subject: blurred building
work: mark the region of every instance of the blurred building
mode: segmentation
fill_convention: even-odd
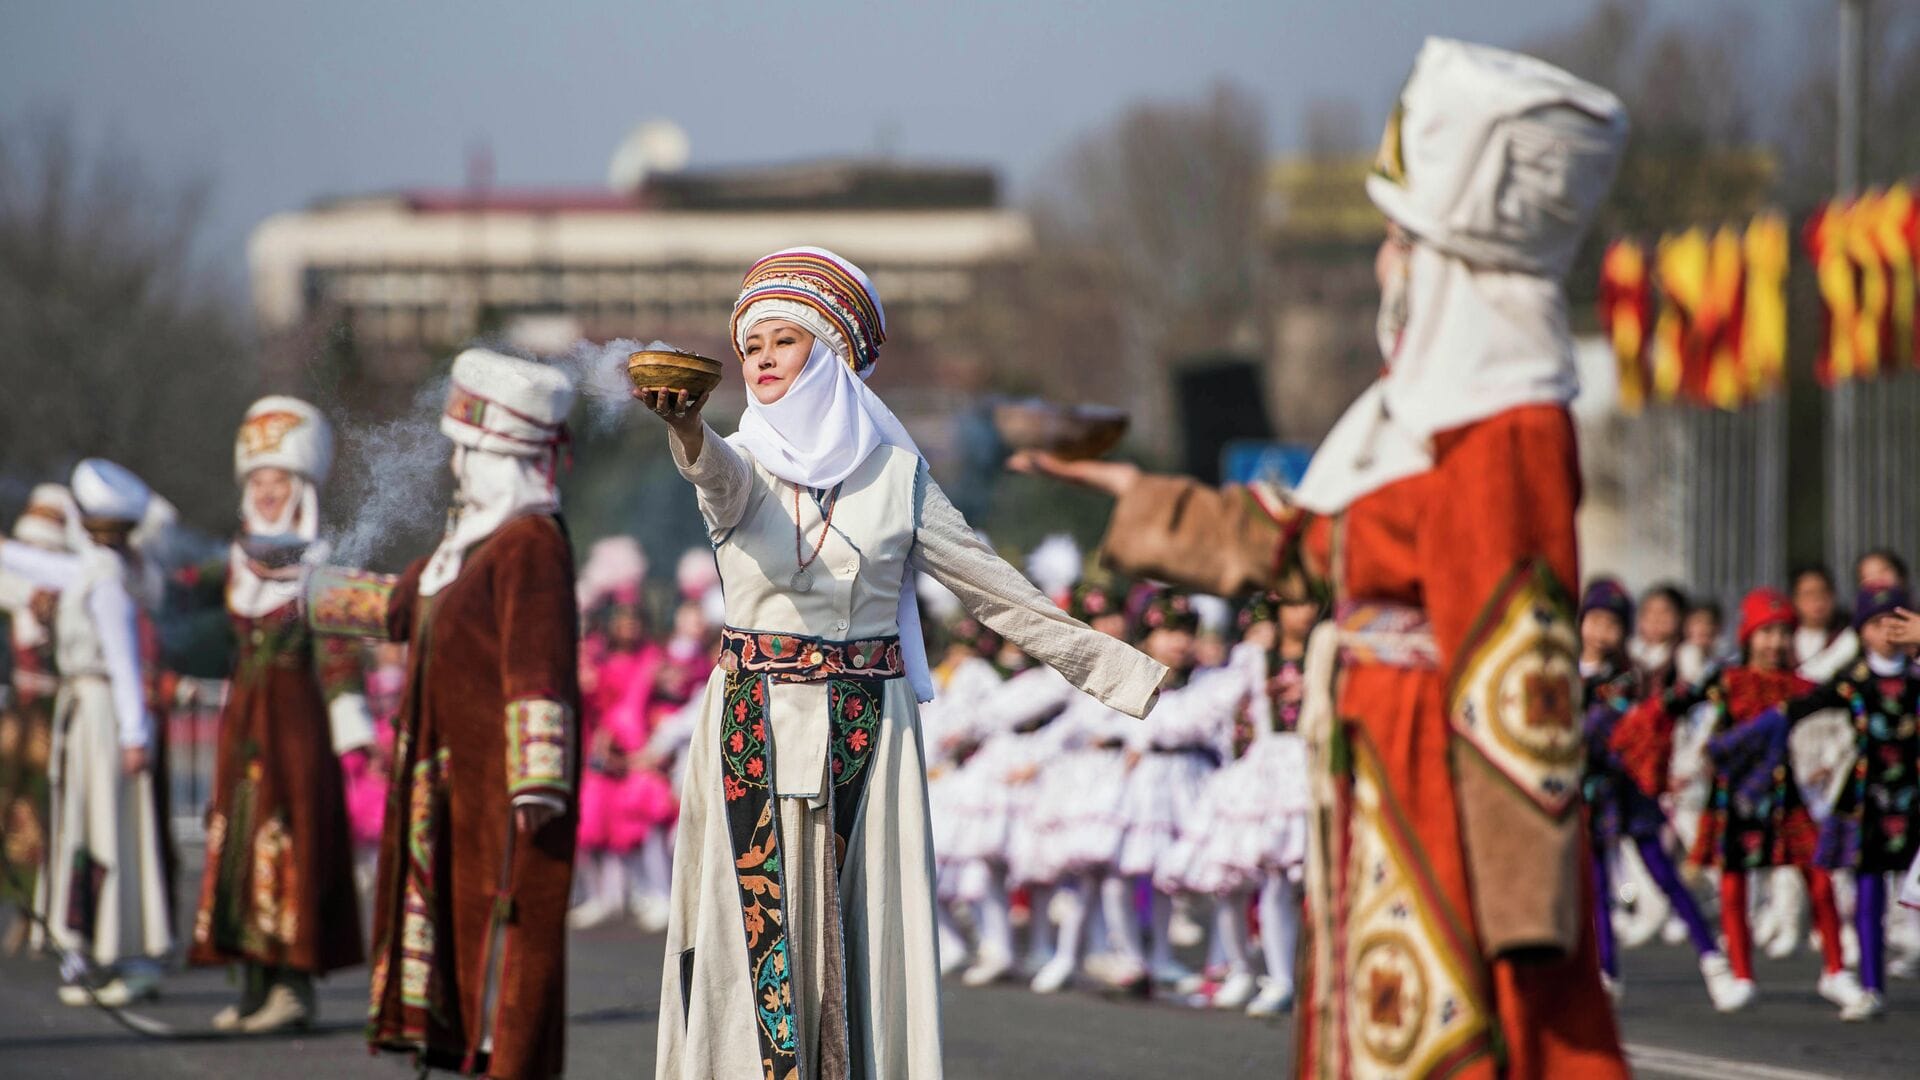
[[[1270,168],[1265,211],[1268,229],[1269,266],[1264,384],[1277,438],[1290,442],[1316,444],[1350,403],[1378,375],[1381,359],[1374,329],[1379,293],[1373,274],[1374,256],[1384,233],[1384,218],[1365,195],[1365,178],[1372,164],[1369,156],[1281,158]]]
[[[338,377],[388,385],[411,384],[468,340],[493,334],[535,351],[561,350],[578,339],[657,338],[718,356],[726,353],[725,326],[744,271],[753,260],[780,247],[804,243],[831,247],[867,268],[887,302],[892,354],[909,353],[944,330],[974,298],[981,275],[1025,256],[1033,240],[1026,215],[1001,205],[997,177],[987,169],[862,161],[828,161],[784,166],[652,173],[629,191],[491,189],[416,190],[335,199],[267,219],[252,232],[249,249],[254,307],[260,329],[294,357],[346,353]],[[897,362],[886,369],[931,371],[933,367]]]

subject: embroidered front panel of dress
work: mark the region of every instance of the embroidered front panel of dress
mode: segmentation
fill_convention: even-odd
[[[434,922],[434,865],[445,814],[449,750],[443,747],[433,755],[414,763],[404,787],[405,822],[400,860],[403,885],[400,918],[400,1039],[411,1044],[425,1046],[430,1023],[442,1022],[445,1015]],[[386,990],[391,950],[381,948],[372,974],[372,1015],[377,1018]]]
[[[1345,918],[1336,923],[1341,940],[1335,943],[1334,1002],[1350,1075],[1356,1079],[1448,1075],[1491,1050],[1491,1023],[1485,987],[1478,985],[1479,962],[1466,930],[1429,878],[1401,807],[1386,783],[1364,738],[1352,740],[1353,766],[1347,836]]]
[[[743,924],[763,1076],[777,1080],[797,1080],[799,1075],[796,1021],[787,933],[788,921],[776,799],[771,783],[773,749],[768,722],[768,677],[735,670],[725,677],[720,750],[721,778]]]
[[[295,901],[299,887],[292,837],[283,814],[273,813],[258,821],[258,803],[264,768],[255,750],[251,754],[232,790],[227,814],[213,813],[209,819],[206,860],[215,872],[203,876],[202,895],[194,925],[194,941],[229,954],[244,955],[266,963],[278,962],[298,934],[298,913]]]
[[[1558,819],[1576,805],[1584,763],[1583,731],[1575,716],[1582,689],[1577,659],[1577,632],[1563,595],[1544,566],[1526,563],[1517,568],[1489,603],[1455,663],[1449,698],[1449,716],[1456,733],[1546,815]]]
[[[734,667],[724,679],[720,756],[722,786],[741,911],[763,1075],[781,1080],[800,1076],[786,897],[786,867],[780,844],[778,802],[771,783],[775,748],[769,721],[770,683],[779,676]],[[835,868],[843,868],[852,828],[860,815],[882,717],[883,680],[836,678],[827,681]]]

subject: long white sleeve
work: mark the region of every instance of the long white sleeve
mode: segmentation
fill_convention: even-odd
[[[952,590],[972,616],[1101,701],[1132,716],[1144,716],[1151,708],[1166,669],[1136,650],[1071,618],[979,538],[921,465],[919,517],[912,562]]]
[[[753,491],[752,468],[741,453],[703,423],[703,442],[698,459],[688,461],[686,448],[678,433],[669,428],[669,447],[676,466],[684,478],[695,485],[698,504],[712,539],[716,542],[744,518]]]
[[[0,540],[0,571],[23,580],[35,588],[59,591],[77,584],[82,574],[82,561],[78,555],[62,552],[54,552],[16,541]]]
[[[31,582],[15,574],[0,569],[0,609],[18,616],[29,609],[35,588]]]
[[[138,644],[137,612],[132,600],[121,582],[112,577],[96,582],[87,597],[88,611],[93,620],[107,671],[122,748],[147,747],[151,737],[151,718],[146,706]]]

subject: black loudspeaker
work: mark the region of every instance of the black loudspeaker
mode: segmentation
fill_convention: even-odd
[[[1206,482],[1218,484],[1224,448],[1235,440],[1271,440],[1275,434],[1267,411],[1258,362],[1237,354],[1222,354],[1180,367],[1173,380],[1181,435],[1181,470]]]

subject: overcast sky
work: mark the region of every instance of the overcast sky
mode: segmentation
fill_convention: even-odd
[[[461,182],[471,146],[489,145],[499,185],[601,186],[613,147],[637,121],[665,116],[688,130],[695,166],[875,152],[995,164],[1019,191],[1068,143],[1137,99],[1192,96],[1222,77],[1246,86],[1266,103],[1276,150],[1295,142],[1301,106],[1315,98],[1352,98],[1371,128],[1383,115],[1423,36],[1435,33],[1512,45],[1575,22],[1589,0],[969,0],[937,4],[818,0],[803,4],[575,0],[559,3],[402,0],[281,3],[253,0],[160,3],[0,0],[0,122],[16,122],[35,112],[64,111],[91,137],[116,134],[164,177],[206,176],[216,183],[206,250],[238,276],[246,231],[263,216],[325,195]],[[1790,57],[1808,0],[1724,0],[1754,20],[1763,63]],[[1656,18],[1682,17],[1708,0],[1652,0]]]

